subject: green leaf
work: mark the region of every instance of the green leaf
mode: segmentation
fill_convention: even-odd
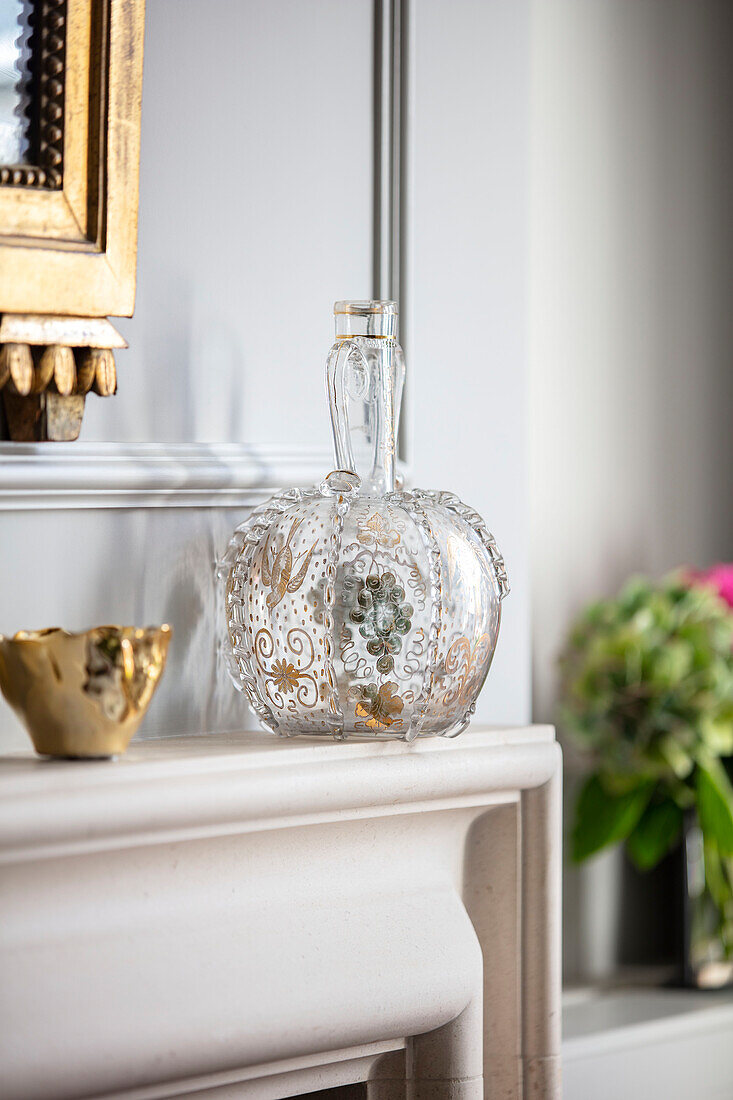
[[[698,812],[701,826],[706,839],[714,841],[723,856],[733,856],[733,788],[723,767],[716,761],[710,761],[706,767],[698,765],[697,776]]]
[[[660,737],[657,748],[659,755],[672,770],[677,779],[683,779],[690,775],[694,766],[694,761],[679,742],[678,737],[673,733]]]
[[[707,750],[712,754],[726,756],[733,754],[733,723],[725,717],[715,718],[705,714],[698,722],[698,726],[702,740]]]
[[[629,836],[626,843],[626,850],[633,863],[642,871],[651,869],[663,858],[679,838],[682,827],[683,814],[679,807],[671,800],[666,801],[648,806],[638,823]]]
[[[731,898],[731,886],[725,873],[724,862],[715,843],[706,840],[704,846],[705,880],[707,888],[718,911],[722,914],[729,903]]]
[[[645,781],[633,789],[621,794],[609,794],[598,775],[592,775],[583,786],[576,805],[575,821],[572,836],[572,857],[576,862],[580,862],[607,846],[625,840],[636,826],[650,799],[655,786],[654,781]]]

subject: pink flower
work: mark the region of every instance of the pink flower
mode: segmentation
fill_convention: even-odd
[[[691,571],[690,576],[691,583],[712,587],[729,606],[733,609],[733,564],[727,564],[719,563],[704,571]]]

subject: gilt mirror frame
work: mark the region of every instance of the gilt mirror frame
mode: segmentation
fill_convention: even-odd
[[[144,0],[34,0],[31,41],[32,90],[31,123],[36,129],[33,153],[36,164],[0,165],[0,311],[4,314],[35,314],[83,317],[132,316],[135,290]]]

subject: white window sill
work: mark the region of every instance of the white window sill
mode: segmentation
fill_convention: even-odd
[[[657,988],[589,988],[566,991],[563,1001],[563,1071],[565,1100],[642,1100],[728,1100],[733,1096],[733,991],[712,992]]]

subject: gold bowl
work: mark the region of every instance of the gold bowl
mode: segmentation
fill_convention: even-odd
[[[0,689],[28,731],[37,752],[42,755],[65,757],[108,757],[124,753],[147,709],[164,669],[172,632],[170,626],[140,628],[116,626],[99,626],[83,632],[73,633],[57,628],[15,634],[12,638],[0,635]]]

